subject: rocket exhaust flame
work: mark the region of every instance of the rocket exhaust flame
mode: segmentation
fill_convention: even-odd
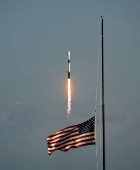
[[[68,116],[70,116],[71,110],[71,90],[70,79],[68,79],[68,97],[67,110]]]

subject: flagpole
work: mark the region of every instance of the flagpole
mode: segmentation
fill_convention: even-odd
[[[103,36],[103,16],[101,16],[101,33],[102,37],[101,35],[102,43],[102,126],[103,140],[103,170],[105,170],[105,113],[104,98],[104,51]]]

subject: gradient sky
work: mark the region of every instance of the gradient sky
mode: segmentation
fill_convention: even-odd
[[[48,156],[47,149],[46,137],[59,130],[67,126],[85,121],[94,115],[96,82],[96,76],[100,28],[100,16],[104,15],[104,46],[105,68],[105,89],[106,151],[106,170],[139,170],[140,164],[140,146],[139,126],[140,114],[140,74],[139,67],[140,59],[139,54],[140,44],[139,40],[140,36],[139,32],[140,28],[139,18],[140,14],[140,0],[106,0],[102,1],[88,0],[16,0],[1,0],[0,3],[0,102],[0,170],[56,170],[96,169],[95,146],[88,146],[77,149],[73,149],[66,153],[58,151],[54,152],[51,156]],[[71,50],[71,70],[72,92],[72,116],[67,120],[67,51]],[[97,113],[99,123],[99,109]]]

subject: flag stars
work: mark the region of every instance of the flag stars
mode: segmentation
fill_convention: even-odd
[[[85,122],[80,124],[79,127],[79,133],[80,135],[85,133],[94,132],[94,120],[95,118],[94,117]]]

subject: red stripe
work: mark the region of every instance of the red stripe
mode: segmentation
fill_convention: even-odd
[[[76,127],[76,126],[78,127],[79,124],[77,125],[70,126],[65,128],[61,130],[60,130],[59,131],[47,137],[47,138],[53,137],[59,134],[64,133],[64,132],[68,132],[63,130],[69,129],[69,128]],[[74,129],[71,129],[70,131]],[[69,131],[69,130],[68,131]],[[64,132],[63,132],[64,131]]]
[[[81,136],[77,138],[68,140],[69,141],[65,141],[62,143],[60,145],[59,142],[63,141],[63,140],[55,142],[53,143],[56,143],[56,145],[52,146],[51,145],[47,147],[50,148],[54,148],[62,145],[72,141],[76,141],[76,140],[88,137],[93,137],[95,135],[93,134],[91,135]],[[95,138],[92,138],[92,140],[95,140]],[[72,135],[75,136],[77,135]],[[77,136],[79,136],[78,134]],[[71,135],[71,137],[72,137],[72,136]],[[90,140],[91,140],[91,139],[90,138]],[[51,144],[52,144],[52,143],[51,142]],[[58,144],[57,144],[57,143],[58,143]]]
[[[66,134],[67,137],[63,139],[59,138],[61,139],[53,142],[53,139],[52,142],[50,141],[48,141],[48,144],[53,144],[59,142],[60,142],[67,139],[72,137],[79,136],[79,132],[78,134],[67,136]],[[78,130],[77,129],[77,131],[78,131]]]
[[[86,140],[81,140],[82,141],[76,142],[75,140],[74,143],[71,144],[67,144],[67,145],[58,148],[58,150],[60,150],[67,147],[67,146],[70,146],[70,145],[75,145],[75,144],[78,144],[82,142],[88,142],[88,141],[93,141],[94,139],[86,139]],[[49,148],[53,148],[53,147],[48,147],[48,149],[49,151],[53,151],[53,150],[49,150]],[[60,145],[61,146],[61,145]],[[54,148],[55,148],[55,147]],[[55,149],[54,149],[55,150]]]
[[[79,145],[77,146],[71,146],[68,148],[62,151],[65,151],[63,152],[68,151],[73,148],[77,148],[89,145],[95,145],[96,143],[95,142],[91,142],[91,143]]]
[[[52,142],[50,141],[47,142],[49,146],[49,144],[54,144],[54,143],[60,142],[65,140],[69,138],[71,138],[76,136],[80,136],[79,134],[75,134],[75,135],[68,136],[66,138],[62,139],[53,142],[53,139]],[[92,136],[93,135],[94,136],[94,134],[90,134],[90,135],[88,134],[83,137],[87,136],[88,137],[88,136]],[[75,140],[74,138],[73,140]],[[81,138],[82,138],[82,135]],[[79,137],[80,138],[80,137]],[[77,138],[76,139],[77,139]]]
[[[60,136],[50,140],[47,139],[47,142],[50,142],[57,139],[67,136],[71,134],[79,131],[80,130],[74,130],[70,132],[65,134],[65,135]]]
[[[58,136],[59,137],[57,137],[52,139],[48,139],[48,137],[47,137],[47,141],[50,141],[55,139],[58,138],[62,137],[63,136],[60,134],[66,134],[74,131],[74,130],[78,127],[74,128],[70,130],[62,132],[58,134],[54,135],[54,137],[57,136]],[[60,136],[57,135],[61,135],[62,136]],[[52,138],[52,137],[51,136],[51,138]]]
[[[82,139],[84,140],[81,139],[81,140],[77,142],[73,140],[69,141],[70,142],[74,141],[73,142],[73,143],[67,145],[79,144],[78,143],[89,141],[95,141],[95,138],[91,138],[93,139],[84,139],[86,140]],[[61,145],[65,144],[69,142],[64,142],[64,143],[59,145],[53,146],[48,146],[48,150],[49,148],[53,149],[51,148],[62,147],[60,146],[64,147],[66,147]]]
[[[62,149],[60,150],[65,152],[68,151],[73,148],[77,148],[89,145],[95,145],[97,143],[94,142],[90,142],[92,143],[77,145],[79,146],[68,146],[70,147],[64,150],[63,151]],[[56,149],[54,150],[48,151],[51,152],[47,154],[50,155],[51,155],[53,151],[54,153],[55,150],[59,150],[61,149]]]

